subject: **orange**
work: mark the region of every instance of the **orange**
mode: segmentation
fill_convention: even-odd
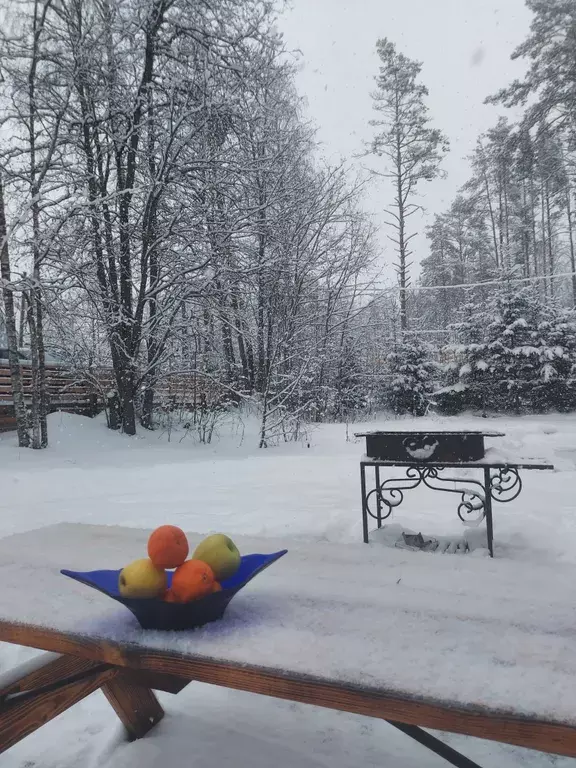
[[[171,587],[167,599],[170,602],[184,603],[201,598],[213,592],[214,580],[214,576],[213,572],[209,566],[201,561],[197,560],[188,560],[178,567],[173,575]]]
[[[213,584],[212,591],[213,593],[216,592],[222,591],[222,587],[220,583],[216,581]]]
[[[148,555],[156,567],[164,569],[169,568],[175,568],[183,564],[189,552],[189,545],[185,534],[180,528],[170,525],[163,525],[155,530],[150,536],[148,542]]]

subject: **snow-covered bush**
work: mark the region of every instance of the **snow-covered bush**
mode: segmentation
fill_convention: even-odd
[[[467,385],[459,382],[441,388],[433,393],[433,403],[434,409],[445,415],[456,415],[471,407],[471,394]]]

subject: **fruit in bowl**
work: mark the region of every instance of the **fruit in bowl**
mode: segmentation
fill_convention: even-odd
[[[184,603],[199,599],[210,594],[214,591],[214,587],[215,581],[213,572],[209,565],[199,560],[192,559],[185,562],[176,569],[172,577],[171,585],[166,594],[165,599],[169,602]]]
[[[193,559],[201,561],[209,565],[212,570],[215,579],[220,582],[232,577],[237,571],[240,566],[241,560],[240,552],[230,537],[220,533],[207,536],[196,548],[193,554]]]
[[[192,559],[186,560],[189,550],[189,545],[185,534],[180,528],[170,525],[163,525],[153,531],[149,538],[147,547],[149,557],[133,562],[120,571],[118,579],[118,591],[123,598],[149,599],[159,599],[172,603],[188,603],[218,592],[222,591],[221,581],[229,579],[237,573],[242,560],[239,550],[230,538],[223,534],[214,534],[206,538],[197,546]],[[176,569],[167,574],[166,569]]]
[[[102,593],[125,606],[135,617],[141,628],[172,631],[190,630],[222,618],[231,599],[255,577],[284,555],[287,549],[269,554],[249,554],[241,557],[231,539],[221,534],[206,539],[196,550],[204,557],[185,560],[188,550],[180,544],[168,554],[160,545],[174,540],[170,534],[153,532],[151,551],[155,561],[149,558],[135,561],[121,570],[100,570],[81,572],[62,569],[62,574]],[[167,570],[157,564],[180,562],[175,571]],[[210,540],[218,546],[209,546]],[[173,582],[177,586],[172,590]]]
[[[165,593],[167,586],[167,577],[165,571],[159,568],[148,558],[145,558],[134,561],[121,570],[118,580],[118,588],[122,597],[129,598],[157,598]]]
[[[163,525],[153,531],[149,538],[147,547],[149,559],[159,568],[169,569],[176,568],[184,563],[189,553],[189,544],[185,533],[179,527],[171,525]]]

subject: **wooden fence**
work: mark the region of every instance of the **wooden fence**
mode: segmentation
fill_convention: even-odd
[[[46,374],[48,405],[49,412],[62,411],[93,416],[104,408],[104,402],[107,392],[115,388],[115,382],[112,369],[101,368],[89,377],[76,374],[61,366],[46,365]],[[155,399],[157,404],[167,409],[188,408],[192,410],[206,403],[213,403],[222,399],[224,392],[223,388],[201,376],[190,374],[169,374],[160,380],[155,388]],[[10,370],[8,365],[0,364],[0,432],[15,429],[16,423],[14,415]],[[21,366],[26,404],[31,405],[32,381],[30,366]]]

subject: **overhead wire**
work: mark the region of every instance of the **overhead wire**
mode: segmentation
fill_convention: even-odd
[[[382,293],[434,291],[454,289],[463,289],[496,286],[511,283],[526,283],[558,279],[571,278],[576,276],[576,272],[571,271],[559,273],[542,275],[537,275],[526,277],[503,277],[480,282],[470,283],[435,285],[428,286],[420,285],[408,286],[404,287],[398,286],[373,286],[370,288],[364,288],[358,291],[358,295],[367,296],[374,296]],[[350,286],[346,289],[353,291],[355,286]]]

